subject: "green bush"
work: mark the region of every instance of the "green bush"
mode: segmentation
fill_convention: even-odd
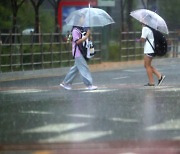
[[[120,56],[120,47],[118,43],[112,42],[114,43],[110,43],[108,48],[109,56],[109,60],[112,61],[118,61]]]

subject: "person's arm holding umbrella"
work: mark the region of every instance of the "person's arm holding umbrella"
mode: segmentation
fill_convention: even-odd
[[[143,28],[147,26],[146,25],[142,23],[142,34],[140,39],[138,40],[141,42],[145,43],[146,41],[147,35],[148,35],[145,28]]]
[[[147,40],[141,37],[142,38],[138,39],[138,42],[143,42],[143,43]]]
[[[140,42],[145,43],[146,42],[146,38],[143,38],[142,35],[140,39],[136,39],[136,42]],[[145,26],[142,22],[142,28]],[[142,30],[143,32],[143,29]]]
[[[90,35],[90,31],[89,29],[86,33],[86,35],[80,39],[76,41],[76,44],[79,44],[85,41]]]
[[[146,40],[146,39],[141,37],[139,40],[139,41],[144,43]]]

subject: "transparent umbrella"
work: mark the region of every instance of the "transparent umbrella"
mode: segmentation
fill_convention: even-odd
[[[145,9],[140,9],[138,10],[132,11],[130,14],[131,16],[142,23],[144,23],[144,24],[149,26],[154,29],[166,34],[170,33],[168,32],[168,28],[166,23],[162,17],[161,17],[156,13],[152,11]]]
[[[70,14],[65,20],[66,24],[69,25],[73,26],[88,27],[96,27],[105,26],[114,23],[114,21],[110,15],[108,13],[101,9],[97,8],[92,8],[88,7],[90,8],[85,8],[78,10],[75,11]]]

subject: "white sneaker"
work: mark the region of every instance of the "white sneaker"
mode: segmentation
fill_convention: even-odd
[[[71,90],[73,88],[71,86],[63,83],[61,83],[60,86],[67,90]]]
[[[95,90],[99,87],[92,85],[90,86],[89,86],[85,89],[91,90]]]

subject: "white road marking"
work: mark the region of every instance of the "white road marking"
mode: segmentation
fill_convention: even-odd
[[[87,125],[89,124],[85,123],[63,123],[65,124],[61,123],[63,124],[51,124],[43,126],[30,129],[24,130],[23,129],[23,133],[40,133],[45,132],[43,133],[52,132],[56,132],[61,133],[65,131],[69,131],[70,130],[75,129],[86,126]]]
[[[83,91],[81,92],[88,93],[98,93],[109,92],[119,90],[117,89],[98,89],[96,90],[91,90]]]
[[[83,131],[81,132],[71,132],[66,134],[62,134],[58,136],[49,138],[48,139],[40,140],[39,142],[43,143],[47,143],[48,141],[48,143],[61,142],[81,142],[86,141],[97,138],[108,135],[111,135],[112,133],[112,131],[85,131],[85,132]]]
[[[130,70],[125,70],[123,71],[130,72],[135,72],[135,73],[139,72],[143,72],[145,70],[140,69],[142,70],[138,70],[134,69],[132,70],[128,69]]]
[[[45,92],[49,90],[47,90],[33,89],[21,89],[19,90],[11,90],[1,91],[1,93],[13,94],[26,93],[32,93]]]
[[[119,77],[113,78],[113,80],[117,80],[129,78],[128,76],[123,76],[125,77]]]
[[[146,128],[147,131],[151,131],[162,130],[180,130],[180,119],[176,119],[178,120],[173,120],[167,121],[163,123],[152,126]]]
[[[135,119],[131,119],[121,118],[110,118],[110,120],[118,122],[137,122],[139,121]]]
[[[33,111],[22,111],[19,113],[28,114],[44,114],[42,115],[51,114],[55,114],[51,112],[35,111],[31,110]]]
[[[180,91],[180,88],[174,88],[176,87],[171,88],[169,87],[163,87],[163,89],[156,89],[156,91],[160,91],[167,92],[174,91],[175,92]]]
[[[73,117],[86,118],[95,118],[95,117],[91,115],[77,114],[67,114],[67,116]]]
[[[138,120],[134,119],[119,118],[118,116],[118,118],[114,117],[112,118],[107,118],[107,120],[109,120],[117,122],[124,122],[131,123],[129,122],[134,123],[138,122]],[[98,117],[90,115],[78,114],[68,114],[66,115],[72,117],[85,118],[89,118],[93,119],[98,118]]]
[[[180,136],[177,136],[172,139],[176,140],[180,140]]]

